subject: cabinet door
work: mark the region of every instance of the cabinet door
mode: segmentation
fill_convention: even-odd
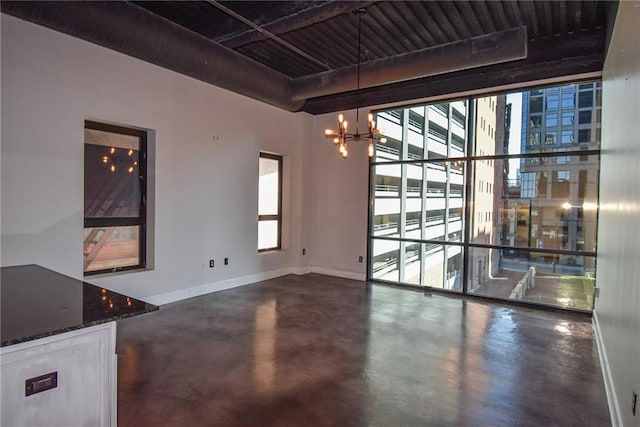
[[[115,386],[114,363],[115,355],[113,351],[111,328],[100,328],[96,330],[85,330],[77,331],[70,336],[63,334],[31,342],[26,348],[2,354],[2,408],[1,425],[6,426],[107,426],[114,424],[112,408],[115,404],[112,391]],[[57,387],[26,396],[26,380],[42,376],[53,372],[57,373]],[[42,380],[41,388],[47,388],[49,380]]]

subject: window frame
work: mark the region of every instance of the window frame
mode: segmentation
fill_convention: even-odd
[[[258,253],[262,253],[274,251],[278,251],[282,249],[282,228],[283,184],[283,162],[284,156],[267,152],[259,152],[259,159],[263,158],[278,161],[278,193],[277,214],[259,214],[259,205],[257,219],[258,226],[261,221],[277,221],[277,242],[276,246],[265,248],[259,248],[259,241],[258,244]],[[259,192],[259,179],[258,181],[258,196]]]
[[[471,252],[482,249],[504,250],[529,254],[544,257],[567,257],[573,259],[580,256],[595,263],[597,254],[593,248],[585,249],[584,242],[580,248],[576,238],[574,247],[540,247],[537,242],[529,242],[523,245],[516,242],[509,243],[501,234],[501,229],[497,227],[492,230],[499,239],[488,243],[481,241],[473,241],[474,219],[479,226],[493,220],[492,226],[501,225],[495,220],[498,215],[504,216],[504,209],[498,207],[492,217],[476,209],[476,200],[484,196],[488,184],[476,171],[492,160],[508,162],[519,160],[520,167],[533,165],[529,171],[520,170],[521,192],[519,196],[511,196],[508,192],[502,200],[515,199],[535,199],[541,197],[548,199],[557,199],[553,194],[553,185],[546,185],[551,179],[547,174],[548,165],[555,169],[555,164],[561,164],[563,180],[555,180],[572,186],[575,180],[574,171],[584,169],[577,161],[593,161],[599,169],[601,152],[600,139],[596,137],[597,144],[582,144],[578,148],[577,139],[578,130],[587,127],[578,125],[578,117],[582,110],[576,105],[571,115],[567,114],[567,120],[573,119],[571,124],[559,123],[549,128],[534,124],[534,117],[544,117],[546,110],[533,112],[528,110],[537,99],[533,96],[538,90],[521,87],[518,92],[529,92],[529,97],[522,95],[522,128],[518,134],[520,151],[513,153],[508,152],[484,153],[478,144],[478,136],[483,129],[484,118],[474,116],[476,109],[473,102],[482,99],[485,103],[491,95],[502,94],[507,95],[512,92],[498,92],[487,95],[472,95],[461,98],[455,98],[455,102],[462,101],[469,102],[467,119],[469,124],[468,137],[465,141],[466,152],[460,156],[450,155],[437,158],[413,159],[391,159],[374,156],[369,162],[370,182],[378,182],[379,178],[377,167],[382,166],[389,168],[394,165],[402,170],[399,180],[404,179],[404,170],[411,165],[420,164],[427,169],[437,162],[449,162],[453,165],[462,162],[465,166],[465,196],[462,204],[463,220],[462,229],[463,239],[455,241],[445,234],[447,229],[438,232],[442,235],[431,236],[426,233],[409,235],[408,228],[397,227],[394,233],[380,233],[385,223],[376,213],[376,203],[381,198],[375,191],[374,187],[369,187],[369,223],[377,226],[368,228],[367,252],[368,254],[366,280],[403,286],[418,286],[420,290],[427,289],[439,292],[504,301],[554,310],[562,310],[580,312],[591,312],[593,308],[593,299],[590,308],[561,305],[550,302],[536,302],[493,295],[475,294],[473,287],[473,268],[470,263],[474,259]],[[444,262],[448,263],[455,258],[447,258],[446,248],[461,250],[464,259],[460,282],[445,284],[451,278],[438,272],[432,287],[425,278],[426,272],[423,257],[429,255],[427,250],[432,244],[445,248]],[[425,251],[414,263],[419,263],[407,279],[407,269],[408,264],[404,251],[407,246],[418,243],[425,245]],[[542,147],[537,134],[553,129],[557,137],[554,146]],[[387,214],[398,216],[397,222],[402,224],[402,216],[411,212],[406,208],[403,200],[407,197],[405,193],[394,198],[399,199],[397,211]],[[434,225],[429,223],[430,213],[424,206],[427,202],[428,192],[424,192],[425,198],[420,209],[425,228]],[[527,176],[536,173],[545,174],[544,187],[538,195],[537,181],[530,180]],[[442,178],[423,175],[424,187],[431,185],[431,180],[438,181]],[[428,110],[436,103],[453,102],[450,100],[436,101],[419,105]],[[409,105],[390,107],[394,111],[418,107]],[[505,123],[509,126],[511,109],[505,108]],[[596,103],[589,111],[593,114],[602,110],[601,105]],[[388,265],[387,259],[382,259],[389,254],[396,257],[393,265]],[[529,204],[529,220],[531,224],[531,217],[539,215],[538,211],[532,209]],[[584,232],[584,226],[577,223],[576,236]],[[380,114],[391,114],[388,109],[374,111],[376,117]],[[597,178],[595,183],[596,201],[599,197]],[[558,120],[565,115],[568,111],[558,111]],[[384,251],[377,250],[379,245],[389,245]],[[578,216],[580,215],[579,206],[572,206]],[[420,285],[415,285],[415,278],[418,274]],[[568,225],[563,225],[560,236],[564,233]],[[593,120],[588,123],[593,133]],[[505,189],[511,184],[506,179]],[[530,120],[528,127],[525,123],[525,118]],[[526,234],[531,236],[531,227]],[[596,127],[596,133],[600,131],[600,127]],[[451,199],[449,194],[443,198]],[[596,82],[589,82],[590,87]],[[495,199],[492,204],[496,209]],[[574,86],[578,83],[568,82]],[[565,238],[563,245],[568,244]],[[559,88],[551,88],[557,92]],[[505,175],[508,169],[503,169]],[[531,194],[525,195],[525,190]],[[559,199],[565,199],[564,195]],[[595,217],[597,222],[597,211]]]
[[[140,143],[138,166],[140,193],[139,217],[86,218],[84,211],[84,193],[83,197],[83,229],[102,227],[139,226],[138,264],[90,271],[86,271],[83,260],[83,276],[91,276],[108,273],[143,270],[147,268],[147,204],[148,176],[147,164],[148,152],[148,131],[120,125],[109,124],[85,119],[83,130],[88,129],[137,137]],[[85,166],[83,173],[83,194],[87,170]],[[83,149],[88,144],[83,141]],[[85,161],[83,157],[83,167]]]

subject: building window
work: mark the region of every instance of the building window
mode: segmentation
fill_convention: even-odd
[[[563,130],[561,136],[562,140],[561,141],[562,144],[572,144],[574,141],[574,134],[573,130]]]
[[[591,130],[589,129],[580,129],[578,132],[578,142],[581,143],[586,143],[590,142],[591,138]]]
[[[460,152],[452,150],[453,136],[458,128],[450,121],[428,122],[425,134],[451,134],[451,138],[436,145],[433,141],[412,139],[407,125],[403,123],[391,131],[385,126],[386,137],[395,137],[399,146],[415,146],[434,155],[420,159],[395,159],[391,165],[381,143],[371,163],[371,189],[368,279],[438,288],[456,292],[501,298],[587,311],[593,308],[593,291],[596,261],[597,208],[582,212],[582,206],[597,206],[600,148],[600,129],[596,120],[600,99],[590,90],[578,90],[577,83],[562,86],[456,101],[469,116],[469,131],[457,141]],[[376,112],[379,121],[391,114],[401,118],[416,106]],[[525,288],[538,272],[537,280],[547,284],[549,290]],[[585,106],[585,92],[590,92],[595,104],[592,108],[578,106],[580,94]],[[569,296],[556,294],[559,287],[576,290]],[[512,106],[522,113],[512,116]],[[589,129],[577,123],[587,121]],[[496,136],[487,139],[485,131]],[[495,102],[495,109],[485,107]],[[580,141],[590,142],[578,147]],[[595,83],[583,86],[590,89]]]
[[[282,221],[282,171],[283,157],[277,155],[265,153],[260,153],[259,160],[259,178],[258,201],[258,252],[276,250],[281,249]]]
[[[575,113],[573,111],[569,112],[563,112],[562,115],[562,125],[565,126],[573,126],[574,122]]]
[[[147,133],[141,130],[89,121],[85,121],[84,156],[84,234],[83,245],[84,255],[83,270],[85,275],[143,268],[146,266],[146,245]]]
[[[557,132],[553,131],[549,132],[547,132],[545,139],[545,144],[555,144],[557,139]]]

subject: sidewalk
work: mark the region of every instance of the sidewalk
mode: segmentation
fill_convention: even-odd
[[[572,275],[565,275],[539,270],[536,276],[535,287],[528,289],[522,300],[557,306],[587,310],[592,310],[593,292],[593,279]],[[500,269],[496,275],[477,288],[473,293],[483,295],[500,298],[508,298],[519,280],[525,275],[526,271],[520,271]]]

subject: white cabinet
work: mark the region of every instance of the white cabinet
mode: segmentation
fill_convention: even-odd
[[[116,322],[102,324],[0,348],[1,378],[1,393],[0,423],[3,427],[26,426],[30,427],[43,426],[49,427],[58,426],[115,426],[117,422],[116,415],[116,363],[115,344]],[[26,396],[26,380],[40,377],[50,375],[35,381],[32,388],[45,390]]]

